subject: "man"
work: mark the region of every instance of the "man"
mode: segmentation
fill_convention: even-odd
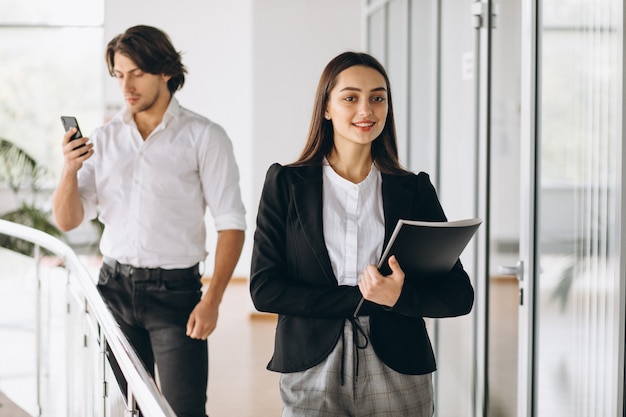
[[[245,210],[240,196],[239,175],[230,140],[220,126],[180,106],[173,94],[184,85],[186,69],[167,35],[158,29],[147,26],[134,26],[109,41],[105,55],[109,71],[117,80],[127,106],[110,121],[94,131],[90,138],[70,139],[76,130],[70,129],[63,138],[64,164],[60,181],[52,200],[55,222],[64,232],[75,228],[86,218],[98,217],[105,226],[100,244],[103,262],[97,287],[122,328],[151,373],[157,366],[162,392],[178,416],[205,417],[208,365],[207,338],[216,327],[219,305],[242,250],[245,226]],[[208,205],[218,232],[214,269],[207,292],[201,298],[199,265],[206,257],[205,209]]]

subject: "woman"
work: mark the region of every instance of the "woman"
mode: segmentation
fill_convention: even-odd
[[[253,249],[250,290],[257,310],[279,314],[275,340],[275,351],[267,369],[281,373],[280,387],[284,416],[433,416],[432,372],[437,368],[423,317],[448,317],[466,314],[472,309],[474,295],[470,280],[459,261],[449,273],[433,277],[407,276],[393,256],[389,263],[391,274],[383,277],[375,266],[398,218],[444,222],[446,218],[427,173],[412,174],[399,165],[389,78],[377,59],[363,53],[346,52],[332,59],[323,71],[318,87],[308,139],[298,161],[286,166],[275,164],[269,167],[259,207]],[[362,297],[365,303],[356,311]]]

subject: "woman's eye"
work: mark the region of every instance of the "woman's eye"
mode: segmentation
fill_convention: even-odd
[[[384,102],[385,100],[385,98],[381,96],[377,96],[379,97],[374,97],[373,96],[372,101],[377,102]]]
[[[344,100],[349,102],[356,101],[356,98],[352,96],[348,96],[350,97],[345,97]]]

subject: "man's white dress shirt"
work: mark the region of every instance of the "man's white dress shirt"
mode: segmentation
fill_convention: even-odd
[[[239,174],[231,143],[225,131],[217,124],[180,106],[173,96],[162,121],[144,141],[128,109],[120,111],[112,120],[93,132],[90,139],[94,146],[94,153],[78,172],[78,183],[86,218],[92,219],[97,215],[105,227],[100,246],[103,256],[138,267],[185,268],[204,260],[207,254],[206,245],[205,211],[209,208],[216,230],[236,229],[245,230],[245,210],[242,202],[239,184]]]

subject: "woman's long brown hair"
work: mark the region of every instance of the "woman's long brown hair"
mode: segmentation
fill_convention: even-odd
[[[388,111],[383,132],[372,142],[372,159],[381,172],[391,174],[405,174],[409,173],[399,164],[391,91],[389,79],[384,68],[375,58],[368,54],[355,52],[344,52],[331,60],[323,71],[317,89],[307,141],[299,157],[292,165],[314,165],[321,164],[324,157],[328,156],[333,147],[334,139],[332,121],[326,120],[324,116],[328,102],[330,93],[336,84],[338,75],[343,71],[353,66],[364,66],[374,69],[382,75],[387,85]]]

